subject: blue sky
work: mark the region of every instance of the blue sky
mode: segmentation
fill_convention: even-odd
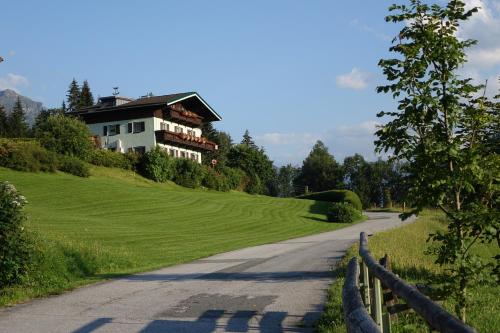
[[[0,89],[11,88],[42,103],[48,107],[59,106],[73,77],[80,82],[87,79],[95,96],[110,95],[114,86],[119,86],[121,95],[135,97],[151,92],[156,95],[195,90],[201,94],[223,118],[215,127],[229,132],[235,141],[239,141],[245,128],[278,164],[300,164],[316,140],[323,140],[338,160],[358,152],[373,160],[373,130],[378,121],[375,115],[380,110],[393,108],[394,104],[390,97],[375,94],[375,86],[384,81],[377,66],[378,59],[387,57],[391,39],[399,28],[384,21],[388,6],[395,0],[307,1],[218,1],[24,1],[4,2],[0,16],[0,28],[3,33],[0,54],[5,60],[0,66]],[[478,80],[490,78],[494,89],[500,72],[500,0],[466,0],[471,5],[480,4],[483,8],[474,20],[460,31],[461,36],[479,39],[482,45],[471,51],[471,64],[462,71]]]

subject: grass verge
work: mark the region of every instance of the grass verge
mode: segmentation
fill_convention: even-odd
[[[328,204],[309,200],[274,198],[237,192],[228,193],[184,188],[171,183],[158,184],[147,180],[130,171],[93,166],[90,178],[81,178],[62,173],[27,173],[0,168],[0,180],[11,181],[28,200],[26,210],[29,219],[27,226],[36,239],[37,255],[31,272],[21,285],[1,289],[0,294],[0,305],[9,305],[35,297],[58,293],[81,285],[106,279],[114,276],[149,270],[190,261],[218,253],[337,229],[348,225],[337,223],[326,223],[325,215]]]
[[[440,213],[429,211],[425,211],[415,223],[399,228],[377,234],[369,239],[369,247],[374,258],[382,258],[387,252],[392,263],[393,271],[409,283],[424,283],[431,284],[439,278],[444,272],[443,268],[435,264],[432,256],[424,254],[425,249],[431,245],[426,242],[429,233],[446,227],[444,219]],[[500,287],[496,285],[483,285],[470,289],[471,304],[468,310],[468,324],[474,327],[479,332],[500,332]],[[317,330],[321,333],[345,333],[346,329],[344,323],[341,299],[341,293],[345,275],[345,268],[349,259],[358,254],[358,248],[356,244],[350,249],[339,267],[334,272],[337,278],[330,288],[324,314],[317,324]],[[392,332],[400,333],[405,332],[429,332],[427,328],[419,316],[413,313],[399,314],[397,323],[393,323]],[[490,246],[482,246],[478,250],[485,258],[491,258],[498,249],[495,244]],[[447,300],[442,304],[449,312],[453,314],[454,304],[451,300]]]

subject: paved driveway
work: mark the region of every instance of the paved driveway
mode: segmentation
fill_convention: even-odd
[[[311,332],[313,323],[321,313],[328,288],[333,278],[331,270],[338,262],[352,243],[357,241],[361,230],[371,233],[399,226],[410,221],[401,222],[395,213],[368,213],[370,219],[365,222],[336,231],[224,253],[193,262],[142,274],[134,275],[82,288],[57,296],[37,300],[0,311],[0,332],[73,332],[77,333],[100,332],[195,333],[225,332]]]

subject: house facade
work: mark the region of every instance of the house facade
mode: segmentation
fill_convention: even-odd
[[[86,123],[94,137],[94,141],[99,147],[123,153],[134,151],[141,153],[147,152],[157,146],[167,151],[169,155],[175,158],[187,158],[195,160],[201,163],[202,153],[219,149],[216,144],[203,137],[202,132],[203,124],[214,121],[220,121],[221,117],[195,92],[158,96],[144,97],[136,100],[118,96],[100,97],[98,103],[94,106],[78,110],[73,113]]]

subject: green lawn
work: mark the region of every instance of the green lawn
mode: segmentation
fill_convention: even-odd
[[[435,264],[433,256],[425,255],[424,251],[431,245],[425,241],[430,233],[446,227],[442,214],[435,212],[425,211],[415,223],[399,228],[377,234],[369,238],[369,248],[375,258],[382,258],[387,252],[392,263],[393,271],[402,278],[411,283],[422,283],[431,284],[436,281],[444,272],[443,268]],[[500,332],[500,289],[498,285],[491,284],[469,289],[472,303],[468,311],[468,324],[476,328],[478,332]],[[349,259],[357,255],[358,249],[357,245],[349,250],[340,267],[334,272],[339,278],[333,283],[329,293],[329,298],[323,318],[319,321],[319,333],[346,332],[343,317],[341,301],[341,293],[345,272],[345,267]],[[423,321],[416,315],[411,313],[409,314],[400,314],[398,321],[393,326],[392,332],[429,332]],[[496,244],[478,247],[478,252],[485,258],[490,258],[499,250]],[[453,313],[454,306],[452,300],[446,300],[443,305],[449,312]]]
[[[29,202],[26,208],[29,218],[28,227],[36,233],[38,253],[33,271],[22,285],[0,291],[0,305],[10,304],[34,297],[54,293],[83,284],[104,279],[114,275],[148,270],[189,261],[225,251],[336,229],[347,225],[325,222],[325,204],[308,200],[272,198],[264,196],[254,196],[238,192],[225,193],[205,190],[192,190],[172,184],[159,184],[148,181],[132,172],[115,169],[93,167],[91,178],[81,178],[62,173],[26,173],[0,168],[0,180],[12,182]]]

